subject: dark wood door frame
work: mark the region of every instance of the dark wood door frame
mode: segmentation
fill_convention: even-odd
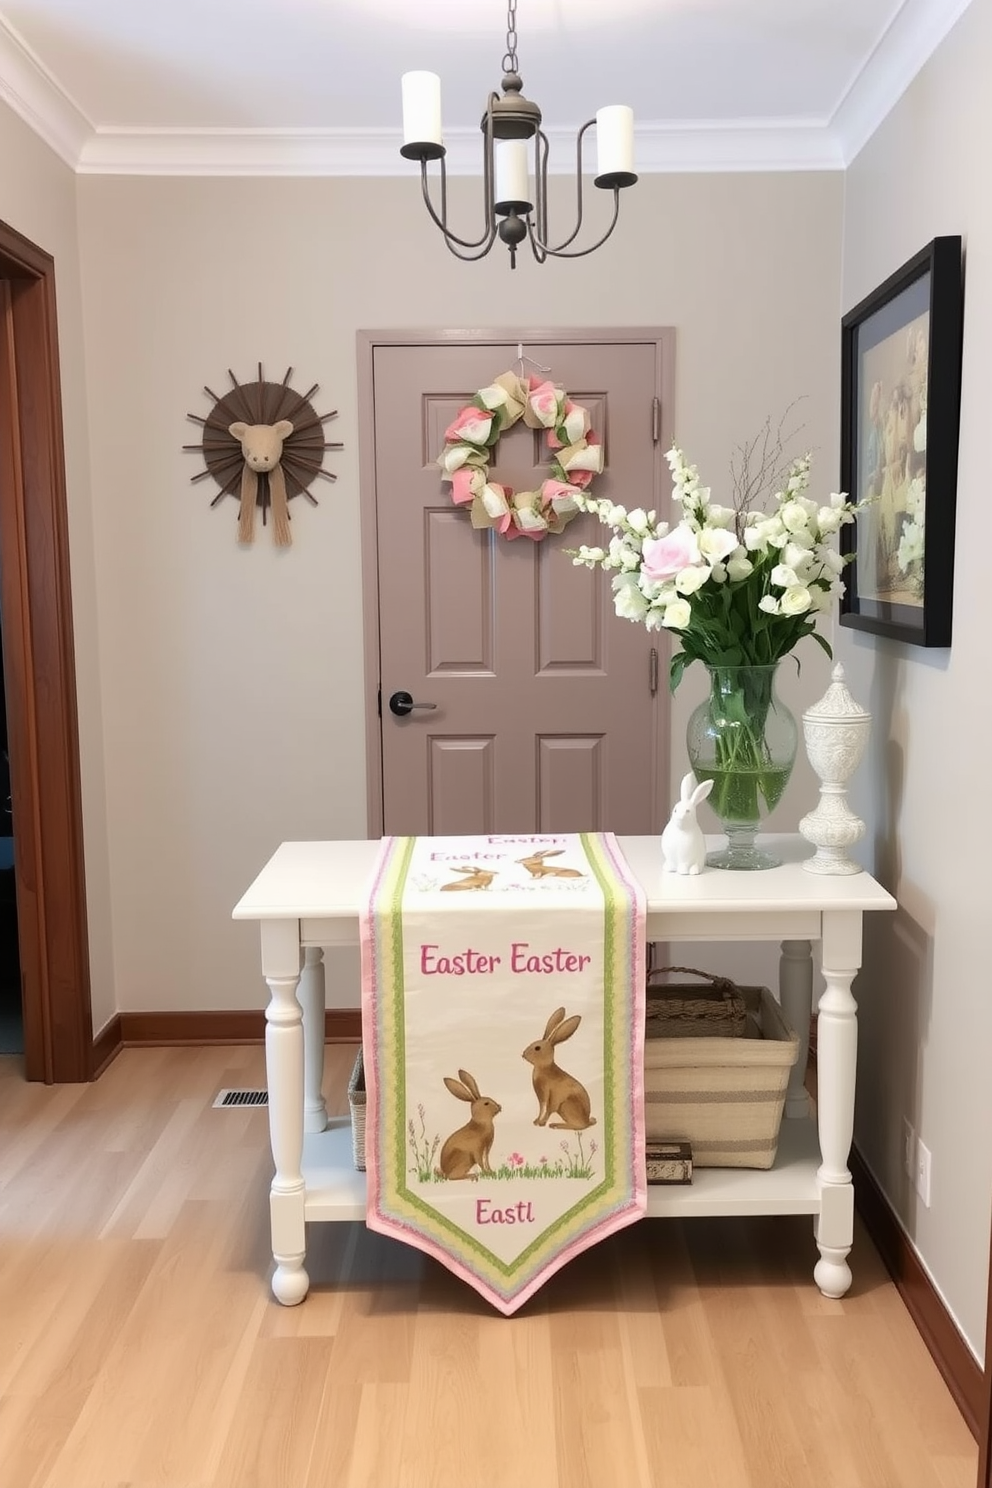
[[[0,609],[2,620],[27,1078],[50,1082],[85,1081],[92,1075],[93,1047],[85,896],[78,738],[54,264],[51,256],[0,222]]]

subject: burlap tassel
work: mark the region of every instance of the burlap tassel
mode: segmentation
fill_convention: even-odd
[[[269,473],[269,490],[273,517],[275,544],[281,547],[291,546],[292,540],[290,528],[285,476],[281,464],[276,464]]]
[[[241,478],[238,540],[239,544],[251,544],[254,539],[254,520],[257,500],[258,478],[257,473],[246,461],[243,466]]]

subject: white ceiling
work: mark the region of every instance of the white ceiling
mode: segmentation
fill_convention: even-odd
[[[91,172],[306,174],[403,174],[415,168],[400,158],[400,74],[424,67],[441,75],[449,169],[477,169],[478,125],[489,90],[498,90],[505,43],[505,0],[243,0],[0,0],[0,98],[4,98],[77,170]],[[849,162],[971,0],[518,0],[518,60],[526,94],[540,103],[552,145],[552,168],[574,169],[573,129],[606,103],[627,102],[636,110],[638,170],[838,168]]]

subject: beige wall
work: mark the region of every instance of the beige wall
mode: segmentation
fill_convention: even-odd
[[[871,758],[856,782],[862,813],[871,819],[878,872],[900,901],[896,919],[873,922],[868,946],[873,984],[862,1000],[857,1140],[974,1350],[983,1354],[992,1172],[992,1086],[987,1065],[992,1038],[988,936],[989,854],[979,775],[983,742],[992,727],[988,626],[977,599],[988,594],[988,416],[985,404],[992,381],[992,205],[987,182],[987,142],[992,134],[992,97],[987,84],[992,45],[992,0],[976,0],[847,174],[843,278],[843,308],[853,305],[935,235],[961,233],[967,241],[966,303],[952,649],[935,653],[846,633],[839,649],[855,689],[875,714]],[[912,1193],[902,1168],[902,1117],[910,1118],[932,1152],[932,1203],[928,1211]]]
[[[610,248],[582,262],[510,269],[504,255],[473,266],[456,263],[426,220],[416,181],[80,179],[79,195],[94,498],[117,1002],[122,1010],[262,1006],[254,930],[229,922],[231,906],[280,839],[366,835],[355,332],[357,328],[670,324],[678,328],[677,434],[717,485],[733,444],[806,393],[806,435],[816,448],[824,487],[835,481],[841,182],[837,175],[779,176],[645,179],[631,195]],[[297,387],[319,381],[318,407],[341,410],[328,435],[346,446],[327,460],[339,481],[319,486],[319,510],[294,503],[294,547],[280,554],[265,540],[246,553],[235,546],[235,502],[210,512],[211,484],[190,485],[201,459],[180,449],[200,436],[185,414],[208,411],[203,385],[224,389],[229,368],[250,379],[259,359],[274,377],[292,365]],[[825,661],[811,646],[806,690],[825,686]],[[782,811],[793,826],[812,794],[798,786]],[[691,690],[687,682],[678,725],[681,732]]]
[[[101,675],[97,627],[93,549],[93,515],[90,500],[86,387],[83,351],[78,238],[76,215],[76,177],[6,105],[0,105],[0,218],[51,255],[55,262],[60,347],[72,595],[74,620],[93,1014],[94,1028],[99,1028],[115,1011],[102,738]]]

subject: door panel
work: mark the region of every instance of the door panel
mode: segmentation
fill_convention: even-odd
[[[515,363],[515,345],[375,345],[372,350],[384,832],[424,834],[600,830],[634,833],[657,830],[668,721],[667,694],[650,692],[650,651],[666,641],[615,617],[608,577],[573,565],[562,549],[603,541],[604,528],[587,515],[539,543],[472,529],[467,510],[454,508],[436,462],[448,425],[478,388]],[[633,506],[657,507],[663,460],[652,434],[652,401],[657,391],[657,345],[632,342],[528,344],[528,355],[552,368],[548,375],[589,411],[605,446],[606,469],[592,492]],[[521,422],[502,437],[492,457],[490,477],[520,490],[534,487],[547,473],[546,440]],[[430,707],[395,718],[387,701],[400,688]]]
[[[465,514],[452,507],[443,511],[430,509],[425,512],[424,585],[426,640],[426,674],[432,676],[448,673],[494,674],[493,631],[494,596],[493,591],[494,572],[490,552],[486,546],[465,544]],[[446,576],[464,568],[460,584],[452,584]]]
[[[480,823],[474,830],[485,833],[497,831],[494,787],[495,775],[494,762],[496,742],[494,737],[463,738],[432,735],[428,737],[428,817],[431,835],[457,835],[465,831],[463,824],[467,819]]]
[[[535,626],[538,647],[536,662],[538,673],[545,676],[565,672],[605,673],[604,638],[604,617],[600,583],[590,582],[588,571],[563,560],[560,540],[552,546],[546,541],[536,554],[537,582]],[[584,531],[589,525],[589,520],[576,518],[567,530],[571,534],[581,523]],[[568,540],[568,547],[582,540],[598,542],[600,538]]]
[[[574,829],[566,824],[573,820],[599,821],[603,814],[605,746],[603,736],[577,737],[545,736],[538,739],[539,762],[537,786],[538,793],[536,830],[540,833],[568,832]]]

